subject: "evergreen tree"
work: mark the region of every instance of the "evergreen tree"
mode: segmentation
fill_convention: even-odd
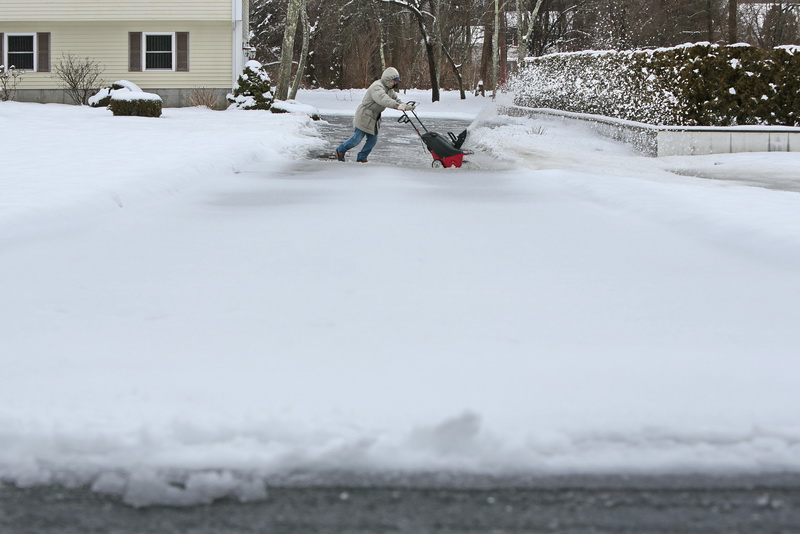
[[[269,110],[274,100],[271,88],[270,78],[262,64],[254,60],[246,62],[243,73],[239,77],[233,93],[227,95],[227,100],[234,106],[240,109],[251,110],[249,109]]]

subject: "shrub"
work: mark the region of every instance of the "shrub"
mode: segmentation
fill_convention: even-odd
[[[92,107],[108,107],[111,101],[112,94],[117,91],[127,91],[141,93],[142,91],[137,85],[126,80],[119,80],[109,86],[99,90],[98,92],[88,99],[88,104]]]
[[[782,47],[772,50],[764,50],[746,45],[723,46],[699,43],[671,48],[651,50],[589,52],[559,54],[530,59],[509,86],[515,93],[515,104],[531,107],[544,107],[576,112],[596,114],[654,124],[685,125],[800,125],[800,47]]]
[[[116,91],[111,96],[109,108],[115,116],[132,116],[159,117],[162,113],[162,101],[159,96],[151,93],[128,91]]]
[[[97,61],[87,58],[80,59],[72,54],[62,54],[60,59],[54,66],[54,73],[52,77],[56,79],[76,105],[84,105],[89,97],[95,89],[103,84],[100,76],[104,70]]]
[[[17,70],[14,66],[6,68],[5,65],[0,64],[0,101],[7,101],[12,100],[19,84],[22,80],[22,78],[26,71]]]
[[[246,62],[243,72],[238,78],[236,86],[233,92],[227,95],[227,100],[231,103],[231,107],[247,110],[255,109],[262,110],[269,110],[273,104],[274,97],[271,91],[270,78],[263,66],[255,60]]]
[[[219,94],[215,90],[206,88],[194,88],[189,94],[187,98],[188,104],[193,107],[205,107],[211,109],[218,109],[221,99]]]

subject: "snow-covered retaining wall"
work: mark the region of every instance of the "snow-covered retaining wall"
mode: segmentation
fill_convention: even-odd
[[[682,126],[656,126],[638,122],[612,118],[599,115],[583,114],[543,108],[529,108],[518,106],[505,106],[498,109],[500,113],[512,116],[526,116],[534,118],[545,118],[568,121],[579,121],[587,125],[598,134],[628,143],[644,155],[656,157],[678,155],[699,155],[723,153],[752,152],[800,152],[800,128],[775,126],[694,127]]]

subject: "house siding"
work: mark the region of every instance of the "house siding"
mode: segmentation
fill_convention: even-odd
[[[0,5],[0,20],[11,21],[122,21],[129,20],[216,21],[232,20],[232,4],[231,0],[55,0],[1,0]]]
[[[105,69],[101,76],[106,83],[122,79],[131,81],[143,88],[229,88],[231,84],[230,64],[232,55],[231,26],[229,21],[206,22],[202,21],[156,21],[143,20],[118,22],[46,22],[12,23],[0,22],[0,32],[11,33],[24,33],[49,32],[51,36],[51,70],[54,70],[63,54],[70,53],[81,58],[87,57],[96,61]],[[189,32],[189,72],[157,71],[130,72],[128,60],[129,32]],[[57,89],[59,85],[52,72],[27,72],[19,89]]]
[[[242,43],[248,40],[247,14],[250,8],[247,0],[0,0],[0,33],[14,33],[43,34],[49,40],[51,72],[63,54],[70,53],[80,58],[89,58],[97,61],[104,70],[101,77],[106,84],[123,79],[130,81],[165,98],[165,105],[185,105],[187,95],[197,88],[211,89],[222,96],[231,89],[243,65]],[[188,32],[189,54],[176,59],[182,68],[188,64],[189,71],[152,71],[134,72],[130,70],[129,36],[131,32],[158,33]],[[24,101],[60,102],[67,98],[50,72],[27,72],[15,98]],[[39,61],[43,62],[48,57],[39,55]]]

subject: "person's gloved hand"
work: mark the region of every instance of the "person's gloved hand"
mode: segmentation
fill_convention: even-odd
[[[402,103],[398,105],[398,110],[403,111],[410,111],[414,110],[416,106],[412,104],[406,103]]]

